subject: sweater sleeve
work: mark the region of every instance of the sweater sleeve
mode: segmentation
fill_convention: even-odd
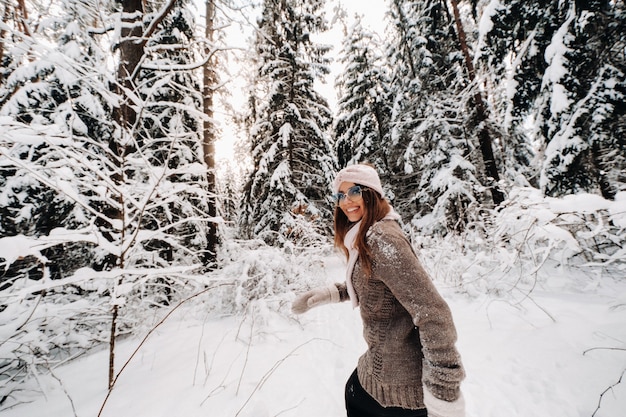
[[[460,384],[465,375],[460,356],[455,346],[457,335],[450,309],[435,287],[429,275],[425,270],[396,221],[382,225],[378,224],[372,228],[368,241],[372,252],[373,266],[373,276],[383,282],[398,301],[411,316],[414,324],[417,327],[424,357],[422,375],[423,384],[437,397],[446,401],[454,401],[460,396]]]
[[[338,289],[340,298],[340,302],[343,302],[349,300],[349,294],[348,292],[346,283],[345,282],[343,283],[335,283],[335,285]]]

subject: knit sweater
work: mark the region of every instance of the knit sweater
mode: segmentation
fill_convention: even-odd
[[[366,278],[360,259],[356,263],[352,275],[352,283],[358,298],[363,322],[363,334],[369,348],[359,359],[357,369],[359,380],[364,389],[384,407],[394,406],[409,409],[424,408],[423,386],[427,387],[434,396],[445,401],[455,401],[460,395],[460,384],[465,375],[459,354],[454,346],[457,336],[450,309],[434,286],[397,222],[392,220],[384,220],[376,223],[368,231],[367,242],[372,254],[372,275]],[[338,285],[342,302],[349,298],[345,283]]]

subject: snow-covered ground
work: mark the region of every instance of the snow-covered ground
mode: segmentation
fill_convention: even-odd
[[[288,302],[279,314],[260,303],[245,316],[220,318],[207,314],[209,296],[184,304],[150,335],[121,373],[109,398],[105,400],[107,393],[108,352],[103,349],[56,368],[53,376],[42,375],[37,383],[44,389],[44,396],[32,394],[29,402],[1,411],[2,417],[94,417],[98,415],[114,417],[207,417],[337,417],[344,416],[343,395],[344,384],[364,349],[359,312],[346,303],[320,307],[298,317],[288,314]],[[626,413],[626,279],[605,278],[600,285],[563,292],[544,287],[535,289],[529,297],[515,303],[488,297],[469,296],[447,288],[439,288],[452,308],[459,334],[458,344],[468,375],[463,387],[466,399],[468,417],[624,417]],[[143,337],[122,340],[116,349],[117,371],[121,370]],[[327,260],[327,278],[330,283],[343,274],[341,261],[332,257]],[[294,295],[284,293],[284,300],[289,301]],[[26,391],[21,399],[29,399]]]

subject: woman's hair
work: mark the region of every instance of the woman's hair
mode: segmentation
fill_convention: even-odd
[[[361,222],[360,229],[356,237],[355,243],[359,256],[362,260],[366,275],[370,276],[372,267],[371,251],[366,242],[366,234],[370,227],[376,222],[382,219],[389,213],[391,208],[388,202],[381,197],[379,193],[369,188],[363,187],[362,193],[364,212]],[[354,223],[350,222],[340,207],[336,205],[334,215],[334,245],[342,251],[348,259],[349,254],[348,249],[344,243],[345,235]]]

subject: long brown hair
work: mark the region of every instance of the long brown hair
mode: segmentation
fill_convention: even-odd
[[[361,220],[361,224],[360,229],[356,237],[355,244],[360,258],[362,259],[365,272],[368,277],[371,273],[372,266],[371,251],[366,242],[366,236],[367,232],[372,225],[383,218],[389,213],[391,208],[388,202],[384,199],[376,191],[362,186],[362,197],[364,201],[364,214]],[[334,245],[342,251],[347,259],[349,256],[348,248],[344,245],[344,239],[347,232],[355,224],[350,222],[340,207],[336,205],[334,215]]]

